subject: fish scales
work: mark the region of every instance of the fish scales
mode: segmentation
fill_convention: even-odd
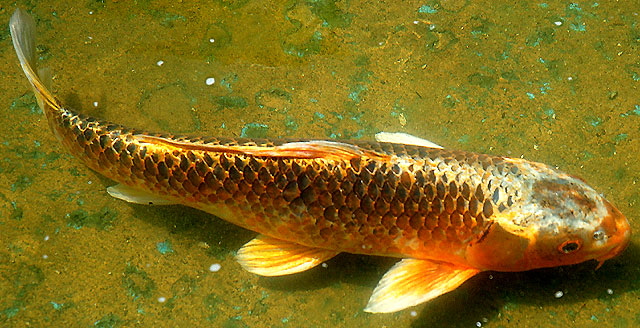
[[[394,312],[425,302],[451,290],[483,270],[518,271],[573,264],[595,259],[599,264],[621,253],[629,243],[631,231],[627,218],[601,195],[582,180],[546,165],[525,160],[443,149],[429,141],[405,134],[377,133],[375,142],[362,141],[282,140],[221,138],[148,133],[101,121],[67,110],[51,93],[43,81],[47,74],[35,72],[35,21],[25,12],[18,8],[11,19],[10,28],[16,54],[52,129],[60,142],[89,167],[120,184],[106,189],[113,196],[133,203],[148,204],[181,204],[200,209],[260,234],[237,251],[236,259],[247,271],[266,276],[286,275],[308,270],[342,252],[389,256],[402,258],[381,279],[364,310],[368,312]]]
[[[236,224],[270,236],[310,246],[368,254],[380,254],[395,256],[424,256],[425,250],[446,249],[466,244],[490,223],[492,212],[502,205],[493,202],[496,189],[486,184],[487,177],[517,169],[500,158],[479,154],[406,145],[371,142],[353,142],[359,147],[389,156],[392,162],[382,162],[375,159],[351,160],[275,158],[197,149],[199,145],[274,147],[293,140],[208,138],[164,135],[130,130],[118,125],[79,115],[67,108],[49,110],[54,130],[66,146],[92,169],[120,183],[148,190],[178,202],[214,213],[222,205],[238,215],[226,219]],[[164,144],[154,144],[143,141],[145,135],[176,142],[189,142],[193,149],[182,149]]]

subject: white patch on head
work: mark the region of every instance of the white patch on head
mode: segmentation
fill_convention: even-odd
[[[516,164],[522,175],[518,182],[522,195],[520,203],[515,205],[513,209],[519,211],[522,215],[516,215],[514,224],[521,226],[530,226],[534,224],[538,230],[546,233],[557,234],[563,231],[575,232],[586,231],[597,231],[603,217],[607,216],[608,210],[604,203],[603,198],[593,189],[577,178],[553,169],[546,165],[518,159],[506,159],[511,163]],[[559,183],[560,187],[571,185],[572,189],[564,189],[556,191],[550,190],[546,193],[542,193],[540,188],[535,188],[537,183]],[[584,203],[580,204],[573,198],[563,194],[569,190],[574,190],[581,198],[593,205],[587,208]],[[606,236],[603,237],[597,243],[606,243]]]

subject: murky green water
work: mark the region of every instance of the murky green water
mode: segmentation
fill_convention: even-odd
[[[66,103],[91,115],[142,129],[207,135],[327,138],[371,138],[377,131],[402,131],[421,136],[448,147],[528,159],[548,163],[586,179],[625,213],[636,231],[640,223],[639,161],[640,141],[640,17],[640,4],[634,1],[605,2],[530,1],[493,1],[480,4],[470,1],[289,1],[282,3],[245,0],[191,1],[100,1],[19,1],[14,5],[0,5],[0,21],[5,27],[16,4],[32,12],[38,21],[41,64],[53,68],[56,94]],[[0,220],[0,326],[117,327],[149,326],[236,327],[566,327],[629,327],[640,325],[639,250],[635,243],[622,255],[595,271],[595,263],[521,273],[483,273],[455,291],[426,304],[394,314],[370,314],[361,312],[377,282],[394,260],[341,254],[327,265],[292,277],[261,278],[243,271],[233,259],[234,252],[255,235],[203,213],[183,207],[148,207],[128,204],[109,197],[104,189],[113,183],[88,170],[60,147],[39,110],[16,61],[7,28],[0,31]],[[222,266],[216,273],[209,269],[214,263]]]

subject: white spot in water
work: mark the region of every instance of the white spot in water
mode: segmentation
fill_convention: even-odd
[[[165,63],[164,62],[163,60],[160,60],[155,64],[160,67],[161,66]]]
[[[557,291],[556,293],[555,291],[554,297],[558,299],[562,297],[563,297],[564,293],[561,291]]]
[[[96,100],[94,103],[93,101],[93,106],[96,107],[98,107],[99,104]]]
[[[479,321],[476,322],[476,327],[482,327],[482,323]]]
[[[321,267],[326,268],[328,267],[327,263],[323,263],[322,262]]]
[[[217,263],[215,263],[213,264],[209,267],[209,270],[212,272],[217,272],[221,269],[221,265]]]
[[[215,41],[215,39],[214,38],[210,38],[209,41],[210,43],[214,43]]]
[[[436,27],[436,25],[432,24],[429,26],[429,30],[434,30]]]
[[[419,21],[415,20],[414,22],[413,20],[413,24],[417,25],[418,23],[419,25]]]
[[[86,183],[90,185],[92,184],[92,181],[90,180]]]
[[[166,299],[165,297],[159,297],[157,300],[158,302],[163,303],[167,300]]]
[[[41,257],[46,260],[47,258],[48,260],[48,255],[45,254]]]
[[[572,81],[573,79],[574,78],[570,76],[568,77],[567,78],[568,81]]]
[[[563,24],[562,21],[557,21],[553,23],[555,24],[553,25],[560,26]]]
[[[44,241],[48,241],[50,239],[49,235],[47,235],[44,237]]]
[[[490,281],[491,280],[494,278],[493,275],[490,274],[489,277]]]
[[[611,289],[607,289],[607,293],[610,295],[612,295],[613,294],[613,290]]]
[[[412,317],[416,317],[417,316],[417,312],[415,311],[411,311],[410,314]]]
[[[206,85],[213,85],[215,83],[215,79],[212,77],[210,77],[205,80]]]
[[[93,13],[93,11],[89,11],[89,15],[92,15]]]

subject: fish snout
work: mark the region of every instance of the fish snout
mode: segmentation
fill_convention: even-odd
[[[610,204],[607,204],[609,208],[609,215],[603,220],[602,225],[608,237],[606,247],[608,250],[602,255],[597,257],[596,259],[599,263],[598,268],[607,260],[616,256],[623,252],[628,246],[630,242],[631,232],[631,228],[628,220],[623,214]]]

